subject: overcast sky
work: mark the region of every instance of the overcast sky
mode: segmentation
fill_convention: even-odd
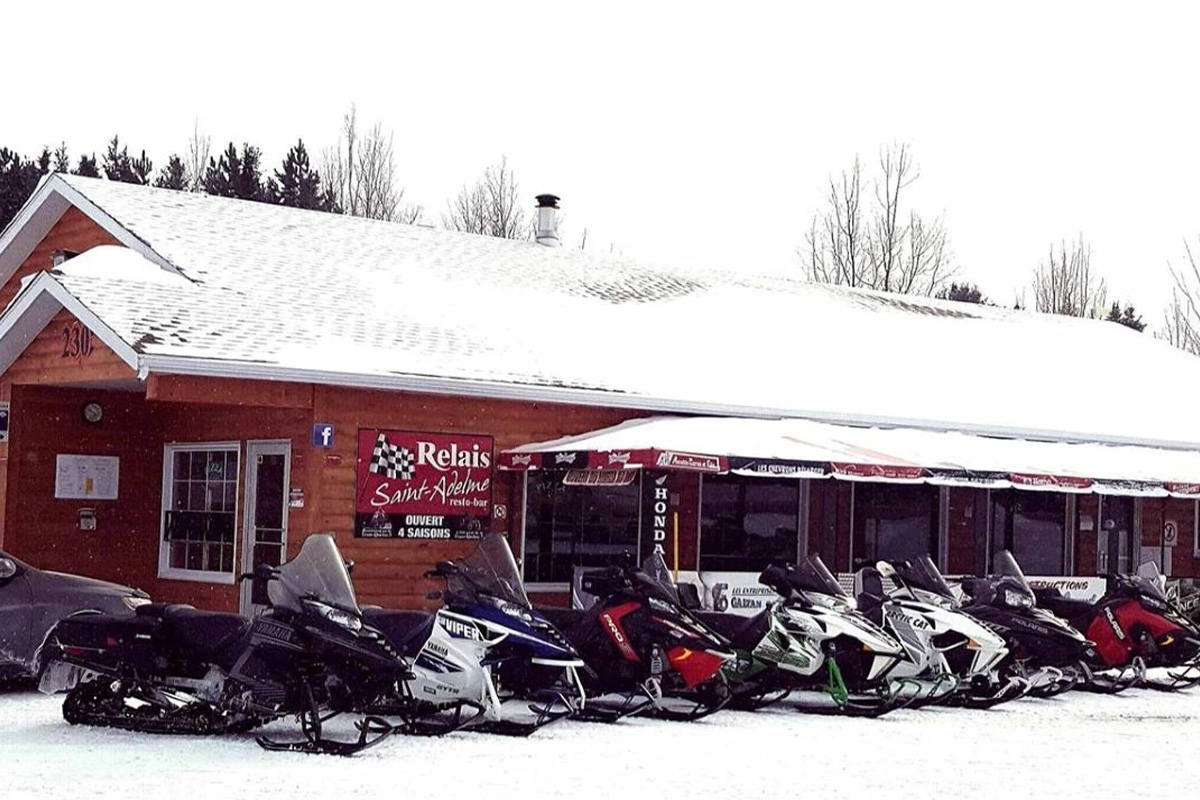
[[[773,272],[800,270],[796,252],[830,175],[896,141],[911,143],[921,172],[911,197],[919,211],[944,215],[960,276],[1009,305],[1055,242],[1084,235],[1113,296],[1132,299],[1146,320],[1158,324],[1170,293],[1168,262],[1177,265],[1200,233],[1200,159],[1197,154],[1195,41],[1200,15],[1193,4],[997,3],[987,12],[977,3],[656,4],[605,1],[582,13],[563,3],[290,4],[285,11],[261,10],[253,3],[174,3],[19,3],[4,7],[0,144],[30,154],[65,139],[72,153],[101,152],[114,132],[161,165],[171,152],[183,153],[195,120],[217,151],[231,140],[259,145],[273,168],[298,137],[316,154],[335,141],[342,114],[355,102],[361,123],[379,122],[394,131],[398,170],[410,200],[436,222],[451,196],[505,154],[532,209],[536,192],[562,195],[568,244],[588,228],[590,244],[648,260]]]

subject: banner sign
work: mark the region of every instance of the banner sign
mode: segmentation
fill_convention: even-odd
[[[676,543],[674,539],[674,514],[678,511],[677,504],[680,498],[677,491],[672,497],[670,474],[666,472],[648,471],[643,475],[642,492],[642,527],[640,541],[639,563],[643,562],[653,551],[659,553],[669,567],[673,567]]]
[[[492,437],[468,434],[449,434],[359,429],[354,536],[362,538],[431,539],[479,539],[488,528],[491,516]]]

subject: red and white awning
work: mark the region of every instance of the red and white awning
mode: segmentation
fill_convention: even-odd
[[[560,469],[571,470],[652,469],[765,477],[818,478],[865,481],[1136,496],[1200,498],[1200,452],[1137,446],[1055,442],[997,438],[963,433],[900,428],[857,427],[793,419],[755,419],[728,417],[649,417],[580,435],[517,447],[499,454],[499,468],[509,470]]]

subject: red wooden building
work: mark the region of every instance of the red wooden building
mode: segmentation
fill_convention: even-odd
[[[684,572],[750,574],[771,560],[817,551],[839,572],[859,559],[929,552],[952,574],[986,569],[991,552],[1013,548],[1031,574],[1086,575],[1153,557],[1176,577],[1200,573],[1195,499],[1200,490],[1200,422],[1188,403],[1200,387],[1200,361],[1117,325],[803,284],[787,277],[650,267],[556,247],[548,205],[539,242],[516,242],[56,174],[47,179],[0,238],[0,398],[8,406],[0,459],[0,546],[33,564],[139,585],[157,599],[237,609],[236,575],[257,561],[285,559],[311,531],[335,531],[364,602],[414,607],[432,587],[420,575],[436,560],[464,553],[485,528],[509,533],[531,587],[560,596],[575,569],[658,544]],[[1102,377],[1165,375],[1165,390],[1137,398],[1112,391]]]

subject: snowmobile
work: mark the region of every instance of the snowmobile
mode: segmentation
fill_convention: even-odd
[[[834,713],[858,716],[879,716],[914,700],[916,684],[902,681],[901,691],[894,693],[888,677],[898,665],[910,658],[901,643],[854,609],[855,605],[817,555],[811,555],[798,565],[772,565],[760,574],[759,582],[775,591],[780,598],[753,617],[713,612],[699,612],[700,619],[731,640],[740,657],[724,669],[738,706],[755,709],[780,700],[797,690],[823,690],[834,703],[800,702],[800,709],[816,713]]]
[[[506,538],[500,534],[485,535],[473,553],[463,559],[439,562],[425,577],[444,580],[444,589],[429,596],[444,601],[430,625],[445,632],[456,642],[481,646],[485,711],[478,723],[467,726],[471,730],[523,737],[550,723],[572,715],[586,704],[586,696],[579,673],[585,663],[573,646],[543,615],[533,608],[525,592],[515,560]],[[406,636],[404,618],[415,612],[368,611],[368,618],[388,634],[394,643]]]
[[[1067,599],[1055,588],[1037,590],[1035,594],[1040,605],[1067,619],[1096,643],[1095,656],[1090,666],[1098,670],[1111,669],[1120,670],[1116,680],[1155,689],[1173,690],[1200,684],[1200,629],[1168,599],[1156,564],[1149,562],[1140,566],[1136,574],[1111,574],[1107,576],[1105,594],[1095,603]],[[1154,667],[1170,668],[1164,681],[1151,679],[1144,670]]]
[[[1003,550],[995,556],[996,573],[986,578],[964,578],[961,587],[970,600],[964,603],[962,610],[1005,639],[1009,652],[998,664],[1001,679],[1016,678],[1029,682],[1028,694],[1039,697],[1053,696],[1085,683],[1100,690],[1104,683],[1086,668],[1086,663],[1095,656],[1094,644],[1064,619],[1037,606],[1034,593],[1015,559],[1009,551]]]
[[[86,615],[63,619],[48,636],[39,688],[47,694],[67,690],[62,712],[67,722],[158,733],[203,734],[246,731],[286,715],[297,714],[305,739],[288,743],[259,736],[258,743],[266,749],[348,755],[378,743],[399,728],[379,717],[365,715],[357,724],[357,741],[338,741],[323,736],[322,725],[334,717],[363,708],[405,676],[405,663],[380,632],[363,623],[347,570],[330,533],[309,535],[297,557],[278,568],[261,564],[253,575],[255,597],[265,599],[269,609],[253,619],[230,613],[202,611],[187,605],[146,604],[137,608],[134,616]]]
[[[860,610],[895,636],[910,653],[911,660],[898,666],[894,675],[924,682],[926,687],[914,704],[921,705],[933,702],[984,708],[1021,696],[1028,688],[1028,683],[1020,678],[999,679],[998,666],[1008,652],[1004,639],[961,611],[953,592],[930,557],[926,555],[910,561],[880,561],[873,567],[863,567],[856,576],[856,593]],[[889,580],[893,588],[885,592],[884,579]]]
[[[699,719],[721,709],[731,697],[721,674],[722,665],[736,658],[728,642],[684,608],[660,554],[652,553],[641,569],[626,564],[585,572],[581,577],[581,590],[598,598],[589,609],[542,609],[542,613],[563,632],[588,665],[581,675],[589,700],[576,716],[582,720],[610,722],[638,714],[683,721]]]

